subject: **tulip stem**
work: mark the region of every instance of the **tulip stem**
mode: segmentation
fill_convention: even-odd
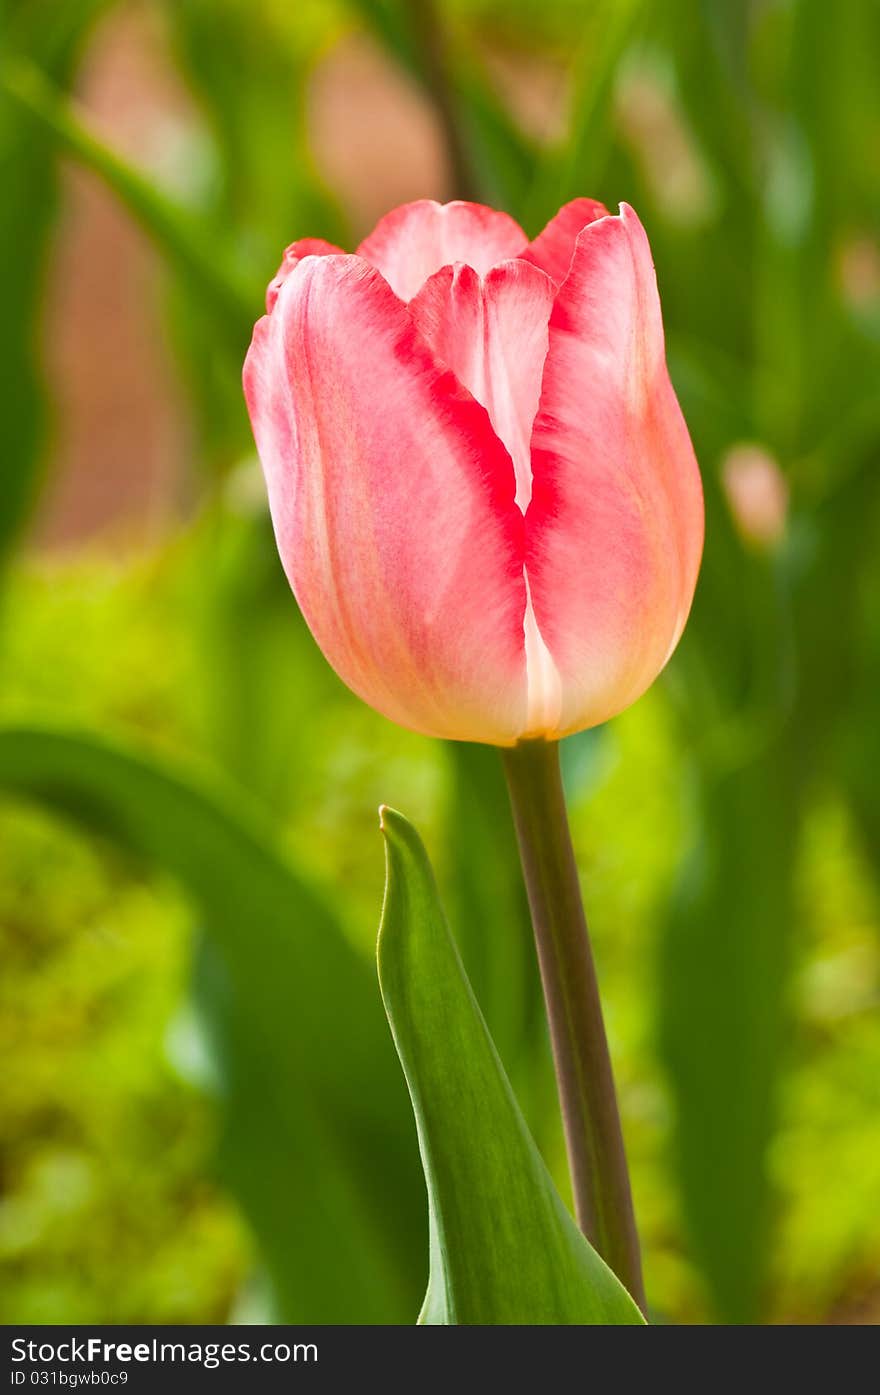
[[[461,130],[453,87],[451,81],[447,38],[434,0],[419,0],[411,9],[410,18],[419,53],[422,79],[428,94],[433,101],[438,120],[444,136],[456,199],[473,200],[480,197],[468,149]]]
[[[578,1225],[645,1312],[640,1252],[618,1107],[595,970],[569,827],[560,770],[558,742],[528,741],[502,752],[534,931],[548,1017]]]

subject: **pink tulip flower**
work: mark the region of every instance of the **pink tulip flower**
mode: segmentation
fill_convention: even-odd
[[[653,681],[676,647],[691,606],[704,539],[700,471],[667,371],[660,305],[647,236],[631,207],[614,216],[589,198],[567,204],[532,243],[508,215],[476,204],[418,201],[388,213],[352,256],[313,238],[291,245],[267,294],[267,315],[257,323],[244,371],[245,394],[265,475],[280,556],[304,616],[328,661],[357,694],[393,721],[429,735],[510,746],[526,738],[554,739],[602,722],[632,703]]]

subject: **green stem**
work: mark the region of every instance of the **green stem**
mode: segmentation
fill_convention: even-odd
[[[447,39],[434,0],[418,0],[411,10],[411,21],[419,52],[422,80],[433,102],[446,144],[455,199],[477,200],[480,194],[467,145],[463,136],[451,78]]]
[[[639,1246],[619,1114],[596,977],[565,806],[557,743],[529,741],[502,752],[530,907],[547,1010],[578,1225],[644,1311],[645,1303]]]

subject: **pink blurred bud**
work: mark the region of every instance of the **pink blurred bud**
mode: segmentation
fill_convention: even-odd
[[[789,493],[787,482],[775,458],[760,445],[745,443],[730,448],[722,463],[722,481],[730,509],[739,532],[746,541],[762,546],[772,546],[784,535],[788,513]]]
[[[256,326],[244,373],[245,393],[265,477],[281,559],[305,617],[328,661],[355,692],[391,719],[429,735],[506,745],[528,737],[555,738],[606,720],[638,698],[664,666],[681,635],[693,597],[703,542],[703,502],[697,462],[666,368],[660,307],[647,235],[627,205],[615,217],[590,199],[567,204],[532,243],[509,216],[475,204],[416,202],[389,213],[352,256],[311,239],[291,246],[269,291],[269,312]]]

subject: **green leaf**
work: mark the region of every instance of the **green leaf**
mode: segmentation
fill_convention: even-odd
[[[222,768],[268,811],[289,811],[291,786],[311,769],[310,753],[314,743],[314,713],[338,692],[339,681],[316,647],[281,569],[267,511],[241,518],[222,506],[204,511],[187,560],[188,579],[196,601],[193,641],[200,646],[199,663],[211,679],[204,692],[204,720],[207,737]],[[202,585],[205,575],[212,577],[210,591]]]
[[[3,327],[0,336],[0,416],[4,424],[4,440],[0,466],[0,559],[7,553],[28,517],[38,490],[45,415],[41,376],[38,316],[49,239],[56,212],[56,173],[52,143],[0,85],[0,165],[3,177],[3,195],[0,201],[0,303],[3,307]],[[70,82],[79,51],[93,23],[107,6],[107,0],[73,0],[61,7],[23,5],[0,0],[0,63],[7,64],[10,54],[26,47],[41,60],[61,88]]]
[[[451,919],[466,971],[506,1068],[512,1072],[516,1055],[528,1046],[536,1014],[540,1017],[540,987],[527,900],[521,875],[508,795],[498,754],[490,747],[450,741],[446,747],[451,773],[447,839],[450,876],[448,892]]]
[[[313,4],[307,7],[242,5],[241,0],[160,0],[187,86],[197,97],[212,134],[219,166],[212,199],[223,225],[234,229],[237,244],[248,248],[265,284],[276,268],[285,245],[305,235],[322,237],[343,246],[351,245],[347,223],[334,196],[324,184],[309,146],[309,77],[316,58],[339,28],[331,8]]]
[[[595,195],[600,188],[609,150],[610,123],[609,112],[618,66],[632,39],[645,8],[644,0],[605,0],[595,10],[573,74],[571,109],[563,142],[543,157],[524,215],[524,222],[528,230],[535,232],[566,202],[581,195]]]
[[[205,245],[232,245],[254,276],[249,289],[245,339],[230,342],[217,335],[215,321],[201,312],[188,277],[178,276],[172,288],[170,325],[178,352],[187,369],[199,431],[199,443],[205,463],[221,474],[252,449],[252,437],[241,394],[241,363],[253,320],[262,312],[265,285],[275,273],[284,247],[303,235],[319,236],[346,248],[354,244],[336,200],[322,182],[308,140],[310,69],[339,27],[333,6],[310,3],[294,5],[247,5],[238,0],[159,0],[164,25],[188,92],[198,104],[205,146],[202,158],[211,177],[200,181],[198,213],[213,233]]]
[[[509,797],[498,752],[491,747],[448,741],[445,747],[450,768],[450,785],[447,798],[444,896],[465,970],[507,1073],[513,1083],[531,1130],[540,1144],[558,1132],[551,1054],[530,917],[511,815]]]
[[[675,1151],[684,1215],[719,1318],[729,1323],[749,1323],[758,1320],[771,1253],[772,1200],[767,1171],[767,1152],[777,1118],[777,1099],[788,1021],[786,989],[794,918],[792,891],[794,763],[791,750],[778,744],[741,768],[705,780],[700,789],[700,838],[681,874],[664,925],[658,981],[662,1049],[670,1074],[676,1113]]]
[[[540,153],[532,141],[519,127],[504,104],[495,93],[476,60],[470,55],[458,55],[453,74],[453,96],[462,113],[463,137],[471,153],[480,196],[492,205],[502,207],[520,218]]]
[[[445,923],[427,855],[416,832],[402,816],[386,808],[381,813],[387,853],[387,884],[379,941],[379,970],[383,999],[412,1100],[429,1197],[430,1279],[420,1321],[435,1324],[638,1324],[643,1320],[633,1301],[579,1231],[562,1202],[523,1119]]]
[[[695,354],[678,384],[707,487],[707,548],[693,613],[669,676],[680,685],[682,750],[697,836],[664,920],[658,981],[661,1045],[670,1076],[681,1209],[718,1318],[739,1324],[760,1318],[772,1278],[777,1211],[771,1163],[797,1005],[790,980],[813,908],[802,904],[802,840],[811,827],[816,789],[850,800],[869,847],[879,665],[869,657],[877,632],[878,428],[870,407],[878,374],[878,335],[842,295],[836,260],[853,231],[876,224],[876,187],[869,190],[856,132],[878,129],[876,15],[848,6],[845,17],[816,0],[807,0],[766,28],[744,9],[671,5],[663,11],[679,97],[722,197],[723,217],[689,245],[677,232],[654,244],[672,345],[701,340],[713,350]],[[715,465],[738,439],[764,441],[786,471],[793,498],[788,537],[771,557],[744,546],[734,531]],[[711,397],[700,391],[725,357],[741,370],[718,378]],[[760,108],[771,120],[757,120],[755,74],[761,71]]]
[[[255,1230],[276,1294],[279,1318],[307,1322],[404,1322],[414,1313],[423,1269],[413,1237],[419,1232],[423,1204],[407,1103],[375,989],[371,966],[353,950],[332,912],[306,881],[275,852],[270,832],[220,798],[143,756],[84,735],[29,728],[0,730],[0,788],[33,798],[91,828],[179,879],[198,907],[206,941],[199,958],[198,995],[219,1064],[223,1091],[222,1169]]]
[[[155,184],[102,142],[79,114],[75,105],[32,63],[22,57],[4,62],[0,71],[0,91],[31,117],[58,146],[100,177],[154,241],[168,259],[214,309],[236,352],[243,354],[249,340],[259,295],[257,287],[245,276],[213,230],[163,192]]]

